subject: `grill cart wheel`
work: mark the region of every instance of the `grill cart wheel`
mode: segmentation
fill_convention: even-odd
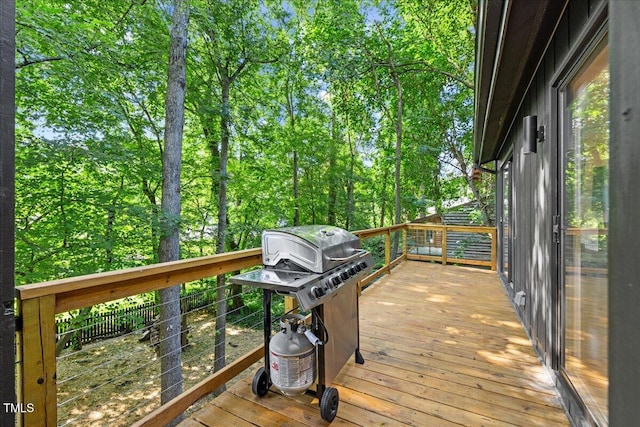
[[[253,380],[252,385],[252,390],[253,394],[259,397],[265,396],[268,391],[270,386],[268,377],[264,367],[261,367],[256,373]]]
[[[338,408],[339,402],[339,394],[337,389],[333,387],[329,387],[324,390],[320,402],[320,411],[322,419],[328,422],[332,422],[336,416]]]

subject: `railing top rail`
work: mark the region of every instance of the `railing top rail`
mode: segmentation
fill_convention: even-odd
[[[139,267],[93,274],[19,286],[16,290],[16,295],[19,300],[25,300],[47,296],[56,296],[56,311],[79,308],[78,304],[84,303],[88,305],[164,288],[188,281],[196,280],[260,264],[261,257],[261,247],[239,251],[162,263]],[[489,233],[496,231],[496,227],[464,226],[448,226],[437,224],[425,224],[403,223],[390,226],[356,231],[354,233],[362,239],[408,229],[447,229],[453,231]],[[102,295],[89,296],[89,290],[100,291]],[[74,302],[64,302],[65,298]]]
[[[361,238],[367,238],[385,234],[389,232],[401,231],[406,228],[409,223],[401,223],[403,224],[398,224],[386,227],[382,227],[371,229],[367,229],[355,231],[352,233]]]
[[[407,228],[411,230],[417,230],[421,229],[430,230],[441,230],[446,229],[450,231],[485,233],[490,233],[497,230],[495,226],[486,226],[464,225],[449,225],[441,224],[415,223],[407,224]]]
[[[589,234],[593,235],[598,234],[605,234],[608,232],[608,228],[603,228],[589,227],[583,228],[585,227],[568,227],[566,230],[567,234],[575,235],[580,234]]]
[[[261,256],[261,248],[254,248],[245,250],[208,256],[154,264],[145,266],[92,274],[20,286],[16,290],[18,300],[23,300],[80,291],[85,289],[109,285],[116,287],[120,284],[128,283],[132,281],[140,282],[153,279],[158,285],[157,289],[172,286],[169,276],[179,276],[196,271],[205,271],[209,268],[236,261],[254,259]],[[157,283],[158,276],[166,276],[168,284]],[[201,279],[210,275],[203,275]]]

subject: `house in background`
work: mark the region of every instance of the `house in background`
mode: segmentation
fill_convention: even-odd
[[[474,155],[476,164],[497,173],[498,273],[542,362],[553,375],[573,425],[625,426],[638,425],[640,417],[640,112],[640,2],[613,0],[480,0],[478,15]]]

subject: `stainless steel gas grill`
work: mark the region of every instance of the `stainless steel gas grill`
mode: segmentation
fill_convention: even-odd
[[[263,367],[255,375],[252,387],[253,393],[262,398],[273,384],[285,394],[305,393],[315,381],[322,419],[332,421],[336,416],[339,400],[338,390],[329,386],[352,354],[360,365],[365,362],[359,351],[358,298],[357,283],[369,274],[374,264],[371,254],[360,247],[359,237],[337,227],[314,225],[267,230],[262,234],[262,248],[263,268],[232,277],[232,283],[263,288],[265,358]],[[296,298],[302,310],[311,312],[311,323],[310,328],[294,316],[284,316],[280,321],[280,331],[272,338],[271,300],[274,292]]]

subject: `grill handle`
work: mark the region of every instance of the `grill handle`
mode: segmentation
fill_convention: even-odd
[[[362,249],[357,249],[353,254],[347,257],[328,257],[329,261],[336,262],[345,262],[345,263],[353,260],[359,257],[363,254],[367,252],[366,251]]]

